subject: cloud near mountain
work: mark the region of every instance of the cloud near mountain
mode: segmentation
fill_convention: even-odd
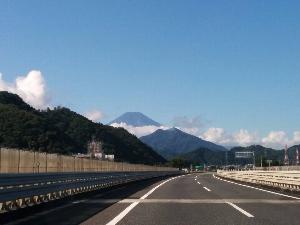
[[[178,117],[173,121],[174,123],[175,127],[187,133],[217,144],[225,146],[248,146],[256,144],[257,145],[263,145],[267,147],[278,149],[282,149],[286,144],[289,146],[296,145],[300,143],[300,131],[295,131],[292,137],[289,137],[286,132],[282,131],[271,131],[265,136],[261,136],[255,132],[251,132],[246,129],[241,129],[237,131],[232,133],[228,132],[223,128],[215,127],[211,127],[205,130],[203,129],[202,124],[199,120],[199,118],[190,119],[186,117]],[[152,125],[140,126],[129,125],[123,121],[119,123],[112,123],[109,125],[116,127],[122,127],[138,137],[145,136],[155,132],[159,129],[165,130],[170,129],[170,127],[161,125],[159,126]]]
[[[212,127],[210,128],[201,135],[200,136],[204,139],[210,141],[227,146],[247,146],[255,144],[263,145],[263,146],[271,148],[280,149],[284,148],[286,145],[291,146],[300,144],[300,131],[295,131],[292,137],[289,137],[286,132],[282,131],[271,131],[264,137],[260,137],[257,133],[253,132],[249,132],[248,130],[244,129],[240,129],[239,131],[232,134],[225,131],[225,129]]]
[[[110,124],[111,126],[116,127],[121,127],[125,129],[132,134],[133,134],[138,137],[140,137],[145,136],[154,132],[159,129],[165,130],[170,128],[169,127],[161,126],[147,125],[149,126],[141,126],[137,127],[130,125],[120,122],[122,123],[114,123]]]
[[[2,75],[1,73],[0,76],[0,91],[6,91],[19,95],[24,101],[32,106],[37,109],[44,109],[48,107],[49,105],[50,100],[49,96],[47,92],[46,83],[44,78],[41,72],[36,70],[32,70],[26,75],[17,77],[13,83],[9,83],[3,80]]]
[[[234,145],[245,146],[250,145],[255,143],[259,143],[259,138],[257,134],[256,133],[252,133],[247,130],[243,129],[241,129],[237,132],[231,134],[227,132],[223,128],[219,128],[211,127],[201,135],[200,135],[203,139],[218,143],[224,145]]]
[[[88,111],[85,113],[84,114],[85,117],[94,122],[99,122],[102,118],[103,120],[104,115],[103,112],[102,112],[99,110],[90,110],[92,111]]]
[[[144,136],[152,133],[159,129],[163,129],[164,130],[170,128],[164,126],[145,115],[139,112],[126,112],[108,124],[111,126],[116,127],[122,127],[131,133],[138,137]]]

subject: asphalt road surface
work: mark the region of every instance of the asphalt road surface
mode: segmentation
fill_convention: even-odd
[[[117,189],[88,197],[61,205],[50,210],[42,211],[30,216],[29,218],[26,217],[9,224],[53,224],[57,225],[64,224],[101,225],[193,225],[201,224],[206,225],[241,225],[245,224],[274,225],[300,225],[300,198],[290,195],[274,192],[226,181],[215,177],[211,174],[192,174],[188,175],[158,180],[146,181],[128,185]]]

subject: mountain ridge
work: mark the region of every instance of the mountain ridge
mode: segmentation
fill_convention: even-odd
[[[263,166],[268,166],[267,160],[272,160],[272,165],[276,166],[283,165],[284,153],[284,149],[278,150],[274,149],[265,147],[260,145],[252,145],[245,147],[235,147],[230,150],[226,152],[214,151],[207,149],[200,148],[193,151],[182,154],[179,157],[186,161],[187,163],[198,164],[204,164],[202,163],[213,165],[225,165],[227,160],[227,165],[238,164],[244,164],[253,163],[253,158],[245,159],[235,159],[235,152],[254,152],[255,156],[256,166],[260,166],[261,162]],[[288,155],[291,166],[295,164],[296,148],[300,149],[300,145],[295,145],[288,148]]]
[[[139,138],[141,141],[150,146],[162,155],[167,158],[171,158],[177,155],[192,151],[200,147],[218,151],[226,151],[227,149],[222,146],[213,143],[184,132],[177,128],[174,127],[167,130],[158,129],[158,130],[151,134]]]

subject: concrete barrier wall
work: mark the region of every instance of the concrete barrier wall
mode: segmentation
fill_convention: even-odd
[[[43,152],[29,151],[20,150],[16,149],[0,148],[0,173],[34,173],[57,172],[89,172],[112,171],[173,171],[177,170],[176,168],[152,166],[140,164],[133,164],[121,162],[104,161],[93,159],[82,158],[78,158],[73,156],[69,156],[56,154],[52,154]]]
[[[263,185],[268,186],[295,191],[295,190],[300,191],[300,171],[296,170],[292,171],[261,171],[257,170],[241,171],[232,171],[218,170],[217,175],[221,177],[226,178],[233,180],[259,185]]]
[[[268,171],[296,171],[294,170],[300,171],[300,165],[292,165],[290,166],[279,166],[263,167],[255,167],[255,170],[258,170],[263,171],[261,170]]]

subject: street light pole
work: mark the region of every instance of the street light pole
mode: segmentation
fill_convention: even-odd
[[[255,152],[253,150],[253,167],[254,169],[256,165],[255,164]]]

